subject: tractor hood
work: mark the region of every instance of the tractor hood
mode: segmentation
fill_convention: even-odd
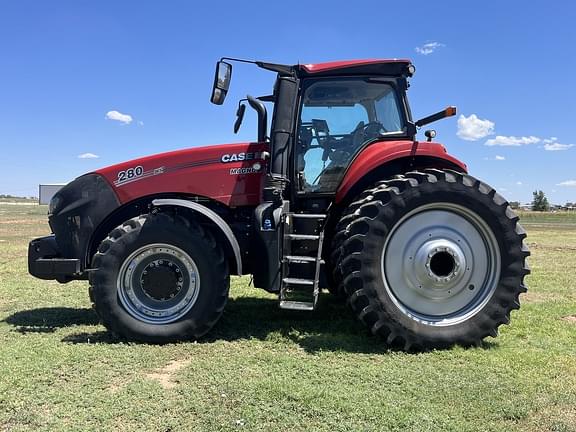
[[[122,204],[147,196],[162,194],[182,194],[209,198],[230,206],[258,205],[260,198],[262,175],[265,171],[265,164],[262,158],[262,152],[267,149],[267,144],[257,143],[236,143],[192,148],[153,155],[106,167],[95,172],[105,178],[111,186]]]

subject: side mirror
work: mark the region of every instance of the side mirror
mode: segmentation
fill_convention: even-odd
[[[217,105],[222,105],[226,97],[229,87],[231,79],[232,69],[232,65],[228,63],[220,60],[217,64],[215,74],[211,99],[211,102]]]
[[[236,114],[237,118],[234,124],[234,133],[236,134],[239,130],[243,120],[246,108],[246,105],[241,103],[238,108]]]

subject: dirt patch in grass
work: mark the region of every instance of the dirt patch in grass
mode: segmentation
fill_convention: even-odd
[[[176,375],[179,371],[184,368],[189,364],[190,364],[190,360],[174,360],[169,363],[163,368],[151,373],[146,374],[146,378],[156,381],[165,389],[171,389],[175,387],[179,382]]]
[[[562,320],[569,322],[573,324],[576,324],[576,315],[570,315],[562,318]]]
[[[540,431],[573,431],[576,427],[576,409],[574,406],[558,405],[550,406],[538,411],[534,412],[528,416],[528,418],[520,422],[521,429],[525,431],[533,432]]]
[[[116,393],[121,390],[124,386],[126,384],[114,383],[107,387],[107,390],[112,393]]]

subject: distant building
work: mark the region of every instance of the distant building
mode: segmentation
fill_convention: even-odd
[[[56,184],[39,184],[39,205],[48,205],[53,196],[66,184],[64,183],[60,183]]]

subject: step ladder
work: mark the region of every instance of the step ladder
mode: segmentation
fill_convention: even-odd
[[[320,291],[319,279],[321,266],[325,263],[322,259],[322,248],[324,236],[324,223],[326,218],[326,214],[284,213],[282,222],[283,228],[282,279],[280,289],[280,308],[294,310],[311,311],[315,309]]]

